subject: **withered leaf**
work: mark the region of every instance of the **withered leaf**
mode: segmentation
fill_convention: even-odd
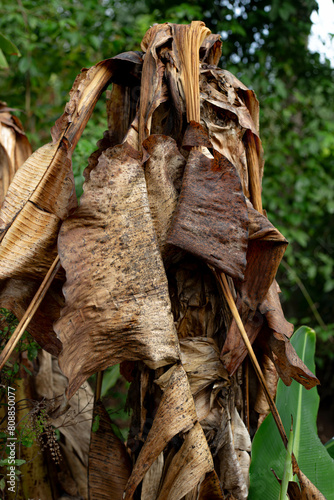
[[[265,216],[261,214],[252,207],[249,201],[247,201],[249,221],[249,240],[247,252],[247,264],[245,272],[244,280],[236,282],[236,286],[240,293],[242,299],[252,311],[256,311],[259,305],[263,302],[274,279],[279,265],[287,245],[287,241],[281,234],[269,221]]]
[[[291,386],[292,379],[294,379],[308,389],[310,389],[320,383],[316,376],[312,373],[298,356],[294,348],[287,337],[283,334],[275,331],[264,328],[261,334],[260,343],[262,348],[267,355],[274,363],[277,371],[282,380],[287,386]]]
[[[200,58],[201,62],[209,65],[213,65],[217,66],[219,62],[221,55],[221,49],[222,45],[221,36],[217,34],[210,34],[205,38],[200,47]]]
[[[284,335],[289,338],[292,336],[294,328],[293,324],[290,323],[285,319],[281,304],[279,297],[280,289],[276,280],[274,280],[268,291],[267,295],[264,301],[259,308],[260,312],[265,315],[268,325],[273,331],[278,332]]]
[[[248,218],[245,200],[238,175],[234,167],[226,158],[214,150],[214,158],[209,158],[198,150],[191,150],[185,170],[179,203],[166,242],[173,244],[198,256],[210,264],[231,276],[242,279],[246,264],[245,258],[247,246],[247,232]]]
[[[197,418],[193,400],[190,389],[187,377],[182,365],[175,365],[156,381],[164,392],[156,413],[153,423],[146,440],[140,452],[127,485],[124,500],[130,500],[136,488],[150,467],[164,449],[167,444],[176,434],[189,430],[193,425]]]
[[[179,194],[178,186],[180,188],[185,161],[184,157],[180,154],[175,141],[169,137],[161,135],[152,135],[143,142],[143,147],[149,156],[145,164],[145,176],[149,203],[160,249],[164,255],[167,234],[177,205]]]
[[[207,473],[200,487],[199,493],[198,500],[224,500],[224,497],[220,483],[216,471],[211,472]]]
[[[212,339],[200,337],[181,339],[180,341],[181,355],[181,362],[187,374],[193,396],[209,385],[221,379],[228,381],[228,375],[219,358],[219,350],[214,340]]]
[[[197,422],[191,430],[187,432],[183,443],[180,449],[173,458],[169,466],[157,500],[179,500],[183,497],[199,483],[204,474],[211,472],[214,468],[213,459],[203,432],[201,425]]]
[[[60,310],[64,302],[61,290],[61,283],[55,282],[49,290],[27,328],[27,330],[33,337],[36,342],[47,352],[56,356],[60,353],[62,346],[53,329],[53,322],[59,318],[60,314]],[[1,306],[11,311],[20,320],[23,316],[29,305],[39,286],[38,282],[31,280],[22,280],[13,278],[0,281],[0,300]]]
[[[179,358],[178,344],[172,316],[167,281],[158,247],[150,211],[144,174],[139,158],[139,153],[125,143],[107,150],[101,154],[96,168],[91,171],[89,179],[85,184],[80,206],[74,215],[63,222],[58,243],[58,249],[62,264],[66,272],[67,280],[63,289],[66,301],[61,317],[54,327],[63,344],[63,350],[59,358],[60,366],[69,379],[68,398],[92,374],[124,360],[143,360],[155,368],[174,362]]]
[[[7,192],[9,186],[17,170],[31,154],[32,150],[29,142],[25,134],[21,123],[19,119],[13,115],[10,114],[10,109],[6,107],[5,103],[0,102],[0,206]]]
[[[122,500],[125,487],[130,476],[132,467],[130,458],[127,452],[124,444],[113,432],[109,415],[101,401],[97,401],[94,406],[93,421],[97,416],[99,419],[99,426],[96,432],[92,431],[89,451],[88,468],[88,480],[89,496],[90,500],[108,500],[106,499]]]

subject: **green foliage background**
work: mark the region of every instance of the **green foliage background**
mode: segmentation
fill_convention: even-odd
[[[0,99],[16,108],[34,148],[48,141],[50,128],[61,113],[74,80],[80,69],[127,50],[140,49],[140,41],[149,26],[156,22],[187,23],[195,19],[202,19],[212,31],[221,33],[224,43],[221,65],[238,76],[244,83],[256,91],[261,107],[261,134],[266,160],[263,190],[264,205],[270,219],[290,241],[285,260],[278,278],[283,292],[281,296],[286,315],[298,325],[307,323],[318,331],[318,368],[323,370],[323,385],[332,392],[331,375],[334,362],[332,302],[334,286],[333,194],[334,188],[334,95],[333,70],[329,61],[321,62],[319,54],[311,54],[307,48],[311,25],[311,13],[318,8],[316,0],[189,0],[183,3],[173,0],[50,0],[46,3],[39,0],[5,0],[0,5],[0,31],[18,47],[22,57],[8,56],[9,70],[0,70]],[[87,163],[87,158],[106,127],[106,115],[102,100],[97,106],[74,155],[74,168],[80,194],[82,181],[81,174]]]

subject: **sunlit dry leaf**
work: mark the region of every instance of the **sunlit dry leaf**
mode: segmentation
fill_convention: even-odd
[[[212,457],[200,423],[196,423],[194,427],[186,434],[185,439],[180,449],[173,458],[169,466],[157,500],[179,500],[184,496],[198,484],[205,473],[212,471],[214,467]]]
[[[89,496],[90,500],[102,500],[106,499],[122,500],[125,487],[131,473],[132,466],[124,444],[114,433],[111,426],[111,420],[102,402],[98,401],[94,407],[93,421],[98,416],[99,426],[96,432],[92,431],[89,451],[88,480]]]
[[[156,500],[157,498],[160,482],[163,470],[164,462],[164,457],[162,452],[158,457],[153,463],[145,475],[142,484],[141,496],[141,500]]]
[[[7,192],[9,186],[17,170],[31,154],[32,150],[29,142],[25,134],[21,123],[19,119],[10,113],[11,109],[7,108],[5,103],[0,102],[0,206]]]
[[[158,247],[150,211],[144,174],[137,152],[126,144],[106,150],[100,157],[97,167],[91,171],[89,179],[86,183],[79,207],[74,216],[67,219],[63,224],[58,243],[59,254],[68,278],[63,290],[66,300],[66,305],[59,320],[54,327],[64,345],[59,360],[61,368],[70,381],[68,392],[69,398],[89,375],[125,360],[144,360],[153,367],[163,366],[178,359],[178,344],[172,316],[166,277]]]
[[[180,339],[181,357],[181,362],[187,374],[193,396],[209,385],[221,379],[225,379],[228,385],[229,377],[219,358],[219,350],[214,340],[207,338],[199,337]]]
[[[148,30],[141,43],[141,47],[145,54],[143,69],[143,75],[141,83],[139,118],[139,141],[140,145],[151,133],[151,128],[152,116],[154,112],[160,104],[168,100],[168,94],[167,87],[163,86],[163,76],[165,67],[159,56],[159,49],[171,40],[171,27],[166,23],[162,25],[155,25]]]
[[[145,176],[149,203],[160,249],[163,254],[165,253],[166,238],[177,203],[185,161],[184,157],[180,153],[175,142],[172,138],[161,135],[152,135],[144,141],[143,147],[149,156],[145,164]]]
[[[150,467],[164,449],[167,444],[176,434],[189,430],[193,425],[197,418],[193,400],[186,374],[181,365],[174,365],[172,368],[156,381],[164,392],[156,413],[153,423],[146,440],[140,452],[127,485],[124,500],[130,500],[136,488]]]
[[[232,276],[242,279],[246,264],[245,257],[247,245],[247,228],[248,220],[245,200],[238,175],[234,167],[225,157],[214,151],[214,158],[210,159],[199,151],[191,150],[185,170],[179,204],[175,214],[167,241],[200,257],[210,264]]]

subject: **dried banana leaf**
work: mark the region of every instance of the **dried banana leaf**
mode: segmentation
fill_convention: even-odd
[[[57,253],[56,242],[58,231],[61,223],[77,205],[75,195],[73,174],[71,168],[71,155],[82,133],[103,90],[115,74],[123,70],[123,80],[127,81],[134,78],[129,74],[133,67],[141,66],[138,56],[131,53],[122,55],[99,63],[88,70],[83,70],[77,78],[70,93],[71,97],[65,108],[64,114],[58,119],[52,130],[53,143],[42,147],[28,159],[11,183],[0,214],[0,279],[11,277],[20,277],[39,278],[46,274]]]
[[[216,472],[213,471],[206,474],[205,478],[201,484],[198,497],[198,500],[224,500],[224,497],[220,483]]]
[[[181,362],[187,374],[192,394],[195,395],[209,385],[222,379],[226,381],[226,385],[228,385],[229,378],[227,372],[224,368],[219,358],[219,350],[214,340],[207,338],[199,337],[180,339],[181,357]]]
[[[234,277],[243,278],[246,263],[247,237],[248,218],[245,200],[238,175],[234,167],[226,158],[214,150],[214,158],[209,158],[199,151],[191,150],[184,174],[179,203],[166,242],[173,244],[198,256],[208,263]]]
[[[189,430],[197,420],[196,412],[187,377],[182,365],[174,365],[172,368],[156,381],[163,391],[164,391],[149,433],[135,464],[125,492],[124,500],[130,500],[136,488],[150,467],[164,449],[168,442],[177,434]]]
[[[6,107],[5,103],[0,102],[0,206],[6,194],[9,186],[17,170],[31,154],[32,150],[29,142],[25,134],[21,123],[19,119],[13,115],[10,114],[11,109]]]
[[[101,155],[96,168],[90,173],[80,205],[74,216],[69,218],[63,223],[58,242],[58,251],[68,279],[63,289],[66,301],[61,317],[54,327],[63,344],[63,350],[59,358],[60,365],[64,373],[69,379],[68,398],[92,374],[124,360],[143,360],[154,368],[174,362],[179,358],[179,349],[173,321],[166,277],[157,243],[149,206],[144,174],[138,154],[131,146],[124,144],[107,150]]]
[[[175,142],[172,138],[161,135],[152,135],[143,142],[143,148],[149,156],[145,164],[145,176],[147,188],[149,204],[158,241],[159,246],[163,256],[166,252],[165,248],[167,234],[177,205],[185,163],[185,159],[180,153]]]
[[[142,482],[141,496],[141,500],[156,500],[158,494],[160,482],[162,475],[164,463],[164,456],[162,452],[158,457],[153,463],[147,472]]]
[[[41,304],[27,328],[27,330],[33,337],[36,342],[47,352],[56,356],[60,353],[62,346],[53,329],[53,322],[59,318],[61,308],[64,304],[60,283],[54,283],[47,293]],[[11,311],[20,321],[23,316],[36,292],[38,288],[39,284],[32,280],[9,279],[0,281],[0,300],[1,306]]]
[[[93,423],[98,416],[99,427],[96,431],[92,431],[89,451],[88,478],[89,500],[110,500],[111,498],[115,500],[122,500],[125,487],[130,476],[132,467],[130,458],[127,452],[124,444],[113,432],[109,415],[101,401],[94,404]]]
[[[203,432],[201,425],[197,422],[191,430],[186,435],[183,443],[180,449],[173,458],[170,463],[157,500],[180,500],[199,483],[204,474],[213,471],[214,467],[212,456]]]

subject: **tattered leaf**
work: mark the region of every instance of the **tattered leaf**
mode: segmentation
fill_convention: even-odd
[[[180,449],[172,459],[165,477],[157,500],[179,500],[182,498],[199,483],[203,475],[213,470],[214,466],[212,456],[200,424],[196,423],[194,427],[186,434],[184,441]]]
[[[144,175],[137,152],[126,143],[103,152],[97,166],[90,174],[89,180],[85,183],[84,192],[78,210],[63,223],[58,243],[58,249],[62,264],[67,273],[67,280],[63,289],[66,301],[61,317],[55,325],[55,330],[64,345],[59,360],[62,370],[69,379],[68,397],[92,374],[124,360],[144,360],[153,367],[163,366],[177,360],[179,355],[177,339],[172,317],[166,277],[158,247],[150,211]]]
[[[181,365],[174,365],[172,368],[156,381],[164,392],[156,413],[153,423],[146,440],[140,452],[127,485],[124,500],[130,500],[136,488],[150,467],[164,449],[167,444],[176,434],[189,430],[196,421],[197,418],[193,400],[186,374]]]
[[[238,277],[242,279],[246,264],[245,259],[247,244],[247,228],[248,220],[245,200],[238,175],[234,167],[225,157],[214,151],[214,158],[209,158],[199,151],[192,150],[189,156],[184,175],[179,204],[175,214],[167,241],[198,256],[217,268],[222,270],[232,277]]]

